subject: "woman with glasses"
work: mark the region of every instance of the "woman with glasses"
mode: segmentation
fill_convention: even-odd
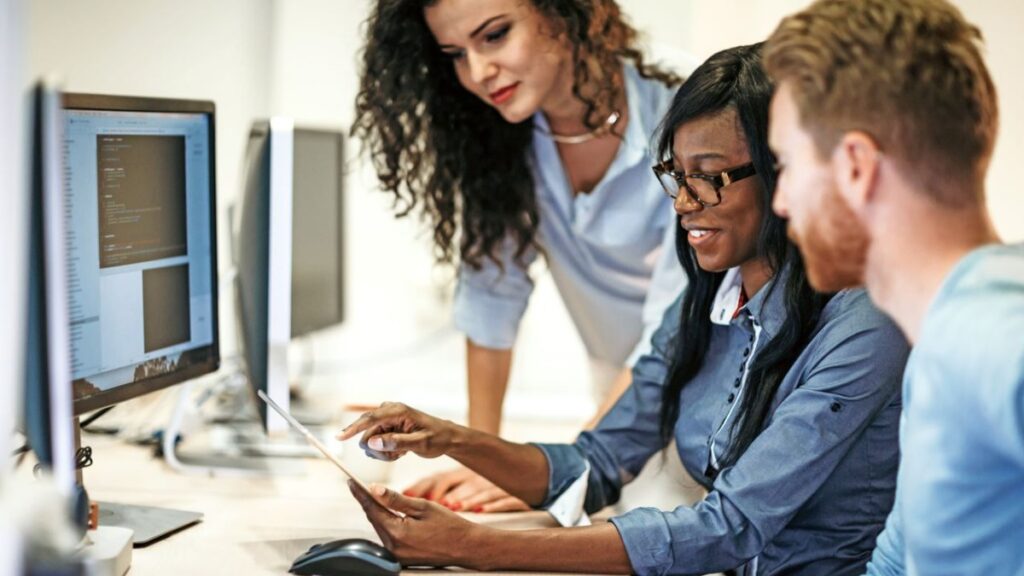
[[[766,142],[771,87],[761,66],[759,44],[719,52],[697,69],[676,94],[659,136],[657,173],[680,218],[675,251],[690,281],[683,295],[670,307],[653,339],[652,351],[636,362],[630,387],[594,429],[582,433],[573,444],[515,444],[429,416],[400,404],[386,404],[366,414],[339,436],[346,439],[363,432],[362,444],[375,458],[394,459],[409,451],[428,457],[449,455],[535,507],[548,509],[567,529],[503,531],[469,522],[431,503],[375,487],[373,496],[352,488],[382,540],[405,564],[455,564],[474,568],[645,574],[702,574],[719,571],[752,574],[846,575],[862,573],[893,501],[898,458],[897,431],[900,409],[900,380],[909,347],[895,326],[872,306],[862,289],[821,295],[810,288],[797,250],[786,238],[785,223],[770,210],[775,184],[772,155]],[[638,508],[589,527],[586,516],[616,501],[623,486],[673,438],[686,469],[709,491],[704,501],[670,510]]]
[[[541,253],[591,359],[596,403],[601,404],[628,386],[628,368],[644,350],[664,311],[682,288],[683,276],[673,254],[670,203],[650,176],[649,143],[680,79],[645,62],[638,49],[636,31],[624,20],[614,0],[380,0],[371,8],[353,133],[369,148],[382,188],[394,194],[399,215],[419,210],[431,227],[438,261],[460,265],[453,309],[456,327],[466,334],[470,427],[497,434],[518,327],[534,285],[526,270]],[[454,509],[505,510],[526,506],[466,470],[431,478],[410,488],[409,493],[441,500]]]

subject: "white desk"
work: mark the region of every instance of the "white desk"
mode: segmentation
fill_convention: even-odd
[[[360,537],[378,540],[361,509],[349,492],[343,476],[326,460],[304,460],[308,468],[303,476],[267,478],[214,478],[186,476],[170,471],[162,460],[153,458],[151,450],[128,445],[108,437],[85,434],[82,445],[92,445],[95,464],[85,470],[85,486],[93,499],[123,503],[195,510],[206,514],[202,522],[147,547],[134,549],[131,574],[141,575],[224,574],[285,574],[293,559],[315,543],[346,537]],[[530,512],[513,514],[466,515],[474,520],[513,529],[556,526],[545,512]],[[448,468],[451,463],[442,459],[429,461],[408,456],[393,465],[391,483],[399,489],[426,472]],[[415,570],[416,574],[452,572],[448,570]]]

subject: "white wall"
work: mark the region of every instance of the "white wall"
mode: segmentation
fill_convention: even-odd
[[[54,73],[63,79],[67,91],[212,100],[217,106],[216,122],[219,267],[223,271],[229,267],[227,205],[238,196],[244,147],[252,118],[268,115],[271,61],[269,0],[146,0],[138,3],[118,0],[90,0],[70,2],[59,0],[34,0],[30,3],[29,40],[29,70],[33,77]],[[228,352],[234,350],[231,289],[221,285],[221,333],[224,338],[222,349]]]
[[[1000,107],[1000,130],[987,182],[990,209],[997,228],[1006,241],[1024,241],[1024,193],[1019,172],[1024,153],[1024,77],[1021,73],[1021,56],[1024,52],[1024,4],[1002,0],[957,0],[957,4],[968,19],[980,27],[986,40],[988,64],[998,91]]]

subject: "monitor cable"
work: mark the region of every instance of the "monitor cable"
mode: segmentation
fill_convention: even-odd
[[[111,411],[115,406],[112,405],[101,409],[94,412],[86,418],[80,423],[80,428],[83,430],[87,430],[87,426],[88,426]]]

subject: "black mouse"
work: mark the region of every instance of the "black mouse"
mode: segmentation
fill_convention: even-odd
[[[289,570],[292,574],[327,576],[343,575],[362,576],[391,576],[400,574],[401,565],[392,553],[380,545],[366,539],[342,539],[315,545],[295,560]]]

